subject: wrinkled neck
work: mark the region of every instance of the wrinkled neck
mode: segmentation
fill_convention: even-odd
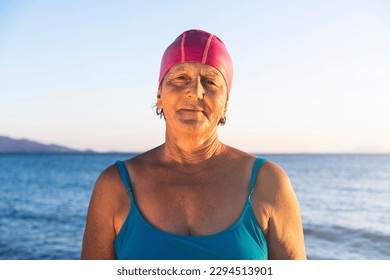
[[[219,141],[217,133],[216,133],[205,139],[201,137],[187,136],[189,137],[175,137],[168,134],[166,136],[166,141],[162,148],[163,155],[179,163],[197,164],[206,161],[212,157],[218,155],[222,153],[224,149],[224,145]]]

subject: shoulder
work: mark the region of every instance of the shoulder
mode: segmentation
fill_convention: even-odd
[[[268,185],[272,190],[277,191],[279,191],[283,189],[283,188],[287,188],[291,186],[291,183],[287,174],[280,166],[268,160],[267,160],[259,170],[257,176],[258,178],[257,183],[263,185],[266,189]]]
[[[256,158],[257,157],[253,155],[246,152],[230,146],[223,144],[222,143],[224,151],[224,156],[225,160],[233,160],[245,162],[251,165],[253,165],[252,164]]]
[[[267,160],[258,171],[257,178],[255,182],[254,191],[254,198],[265,206],[270,217],[274,214],[276,210],[280,211],[287,205],[286,202],[287,201],[295,200],[295,194],[290,180],[288,175],[281,167],[276,164],[272,162]]]
[[[159,149],[161,149],[161,145],[152,149],[139,154],[125,161],[124,162],[126,166],[130,172],[134,169],[152,167],[154,167],[159,161],[158,159]]]
[[[114,185],[118,185],[121,181],[118,168],[117,168],[116,164],[113,164],[108,167],[102,172],[101,172],[96,181],[95,187],[104,189]]]
[[[122,182],[118,168],[115,163],[106,168],[98,177],[95,183],[92,196],[94,200],[100,201],[103,205],[99,206],[106,206],[109,208],[110,205],[114,206],[116,201],[120,200],[126,192],[126,188]]]

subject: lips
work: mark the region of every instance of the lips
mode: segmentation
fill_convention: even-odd
[[[196,107],[183,107],[185,108],[180,108],[180,111],[193,112],[204,112],[202,108]]]
[[[178,111],[180,112],[192,114],[202,113],[205,116],[207,116],[203,109],[201,108],[182,108]]]
[[[192,112],[202,112],[202,110],[188,109],[182,109],[179,111]]]

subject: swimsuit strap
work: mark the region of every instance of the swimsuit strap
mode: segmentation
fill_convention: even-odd
[[[251,196],[254,190],[254,184],[257,178],[257,175],[260,168],[267,160],[268,159],[262,158],[256,158],[254,162],[252,172],[250,184],[250,193],[248,199],[251,205]]]
[[[129,174],[125,165],[123,161],[120,161],[118,160],[114,163],[117,165],[120,175],[121,179],[125,186],[128,194],[130,197],[132,201],[134,201],[132,192],[131,187],[131,182]]]

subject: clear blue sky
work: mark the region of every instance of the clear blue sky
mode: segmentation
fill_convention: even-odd
[[[155,115],[152,107],[156,100],[157,82],[160,61],[163,51],[179,34],[188,29],[199,28],[215,34],[225,42],[233,59],[235,71],[229,105],[227,125],[219,128],[220,139],[225,143],[249,152],[311,152],[390,151],[390,0],[273,1],[82,1],[10,1],[0,0],[0,134],[18,138],[27,138],[43,142],[60,144],[79,149],[134,151],[144,151],[164,142],[164,122]]]

